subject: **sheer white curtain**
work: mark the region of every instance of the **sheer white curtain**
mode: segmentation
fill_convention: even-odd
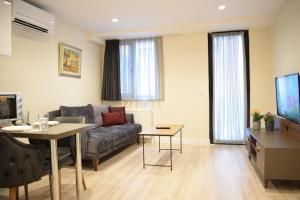
[[[246,86],[246,67],[245,56],[244,37],[243,33],[222,33],[213,35],[213,113],[213,119],[214,143],[244,143],[245,139],[245,130],[247,123],[247,105],[246,97],[247,93]]]
[[[146,39],[124,40],[120,42],[120,64],[121,96],[123,100],[155,100],[160,99],[160,58],[161,38],[144,38]]]

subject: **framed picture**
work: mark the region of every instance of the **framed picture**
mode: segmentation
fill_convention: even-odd
[[[62,75],[76,77],[80,78],[81,76],[81,64],[82,50],[78,48],[62,43],[59,43],[59,75]]]

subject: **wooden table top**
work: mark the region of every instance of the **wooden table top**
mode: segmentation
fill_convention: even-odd
[[[138,134],[148,136],[173,136],[177,134],[184,126],[185,125],[179,124],[159,124],[152,128],[147,130],[145,130]],[[170,129],[156,129],[156,127],[170,127]]]
[[[37,129],[35,129],[25,132],[6,132],[9,134],[13,136],[13,137],[26,138],[37,139],[48,140],[55,139],[59,139],[73,135],[83,130],[88,130],[94,126],[93,124],[79,124],[67,123],[63,123],[55,126],[49,127],[48,126],[48,131],[43,132]]]

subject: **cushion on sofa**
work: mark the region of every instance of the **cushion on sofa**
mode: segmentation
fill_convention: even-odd
[[[93,105],[94,115],[94,122],[96,126],[102,126],[103,124],[102,113],[106,113],[109,112],[108,106],[106,105]]]
[[[109,113],[102,113],[103,125],[104,126],[109,126],[122,124],[126,123],[126,119],[125,112],[116,112],[112,113],[108,112]]]
[[[108,106],[109,112],[113,113],[111,112],[125,112],[125,107],[113,107],[109,106],[109,108]]]
[[[60,110],[61,116],[74,117],[85,117],[85,123],[93,124],[94,122],[94,113],[93,108],[91,104],[87,104],[89,105],[76,107],[60,106]]]
[[[114,147],[118,145],[127,141],[135,141],[138,135],[142,128],[140,124],[131,124],[125,123],[127,124],[113,126],[103,127],[99,127],[90,131],[90,137],[88,143],[88,152],[91,154],[98,154]]]
[[[109,106],[108,108],[110,113],[120,112],[124,113],[124,119],[125,123],[127,123],[126,112],[125,111],[125,107],[113,107]]]

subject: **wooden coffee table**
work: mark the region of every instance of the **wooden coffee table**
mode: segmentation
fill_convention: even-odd
[[[142,136],[143,144],[143,167],[145,170],[145,166],[155,166],[166,167],[170,167],[171,171],[172,171],[173,166],[172,159],[172,151],[175,150],[179,150],[182,155],[182,130],[184,126],[185,125],[179,124],[160,124],[150,129],[143,131],[140,133],[138,134]],[[170,152],[170,165],[154,164],[146,164],[145,161],[145,152],[144,137],[147,136],[158,136],[159,138],[159,152],[162,150],[169,150]],[[170,141],[170,148],[166,149],[161,149],[160,146],[160,137],[163,137],[161,136],[169,137]],[[173,149],[172,146],[172,137],[176,135],[178,133],[180,133],[180,149]],[[169,129],[157,129],[157,127],[169,127]]]

